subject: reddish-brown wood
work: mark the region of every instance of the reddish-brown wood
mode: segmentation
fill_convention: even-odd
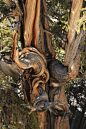
[[[15,32],[13,39],[14,40],[13,44],[11,57],[13,61],[14,61],[18,64],[20,64],[19,68],[20,66],[21,68],[21,64],[19,62],[19,56],[18,47],[17,42],[18,44],[17,39],[17,34]]]
[[[25,98],[27,98],[27,102],[29,101],[33,103],[37,96],[38,97],[39,96],[38,87],[39,86],[41,86],[45,91],[45,83],[48,81],[49,77],[49,71],[48,73],[49,67],[48,69],[47,62],[50,61],[53,57],[55,60],[55,53],[51,44],[51,40],[48,32],[47,34],[43,29],[49,30],[49,25],[47,20],[43,15],[41,19],[41,15],[42,15],[40,10],[42,9],[40,7],[41,3],[39,2],[42,2],[43,6],[42,10],[45,15],[47,13],[47,9],[46,2],[45,0],[41,1],[42,0],[26,0],[25,5],[23,3],[23,13],[24,19],[22,20],[21,18],[21,20],[23,27],[23,31],[21,26],[22,34],[20,37],[25,39],[23,43],[25,48],[19,53],[18,52],[17,41],[17,37],[16,33],[14,36],[14,40],[12,54],[12,59],[18,66],[18,67],[23,69],[24,71],[24,68],[20,62],[19,61],[19,56],[20,58],[22,54],[29,53],[33,53],[37,54],[42,68],[41,72],[36,75],[31,75],[31,78],[28,77],[30,77],[29,72],[23,77],[27,80],[25,80],[25,86],[24,88],[26,93]],[[80,54],[79,47],[83,41],[85,37],[85,34],[82,29],[80,36],[79,34],[75,39],[76,29],[76,25],[77,27],[76,21],[79,19],[80,15],[80,10],[82,6],[83,0],[71,0],[72,4],[71,14],[70,17],[69,24],[70,28],[68,32],[68,44],[66,47],[65,65],[68,66],[69,70],[68,76],[69,78],[69,80],[74,79],[78,73],[80,58]],[[66,112],[67,113],[69,113],[69,109],[67,101],[65,94],[65,82],[62,83],[64,83],[64,87],[63,84],[58,95],[56,96],[55,97],[53,101],[56,101],[58,98],[60,102],[64,102],[64,103],[59,109]],[[67,117],[64,121],[64,116],[57,116],[54,122],[55,126],[55,129],[70,129],[69,122],[69,118]],[[44,111],[43,113],[37,112],[39,124],[40,129],[45,129],[47,128],[46,123],[46,114]],[[32,68],[35,70],[34,71],[41,66],[37,67],[39,65],[35,63],[34,62],[33,67],[30,61],[30,60],[29,60],[31,67],[30,67],[27,69]],[[32,48],[33,47],[37,48],[37,50]],[[48,82],[48,85],[50,86],[50,82]],[[47,126],[48,124],[49,120],[48,122],[47,120]],[[52,89],[52,87],[51,87],[48,88]],[[51,83],[52,85],[55,83]],[[43,20],[43,24],[42,21],[40,21]],[[42,55],[43,53],[44,55],[44,56]],[[51,93],[48,94],[51,95]],[[53,89],[55,88],[54,86]],[[44,29],[43,27],[44,25]]]
[[[26,8],[24,16],[24,33],[25,47],[30,46],[31,46],[31,43],[32,45],[34,41],[36,45],[36,43],[38,38],[39,32],[39,26],[38,22],[39,22],[40,8],[39,3],[40,5],[40,0],[34,0],[36,1],[32,0],[29,0],[31,1],[26,0],[25,6]]]
[[[26,0],[25,6],[26,10],[24,13],[24,37],[25,47],[28,47],[33,46],[39,50],[39,51],[43,53],[47,56],[46,52],[45,51],[44,40],[43,36],[44,38],[44,33],[43,26],[41,22],[41,20],[44,21],[44,25],[47,30],[49,30],[49,27],[47,19],[43,17],[43,19],[41,19],[40,12],[41,8],[40,10],[40,0],[34,0],[36,1],[32,0],[30,1]],[[55,53],[52,47],[50,38],[49,34],[45,33],[46,34],[47,48],[50,54],[54,57],[55,57]],[[47,9],[45,0],[43,0],[43,3],[44,13],[47,13]]]
[[[14,40],[12,49],[11,58],[18,66],[21,70],[22,66],[22,65],[20,61],[19,60],[19,52],[18,47],[17,34],[15,32],[13,39]]]

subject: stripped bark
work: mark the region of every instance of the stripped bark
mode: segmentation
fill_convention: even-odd
[[[72,2],[72,6],[70,18],[69,22],[70,28],[69,32],[68,33],[68,44],[66,49],[65,64],[66,66],[62,65],[62,63],[56,59],[55,58],[55,53],[51,44],[51,40],[49,34],[49,33],[44,32],[44,29],[49,31],[49,25],[47,20],[44,16],[43,13],[47,13],[46,1],[44,0],[25,0],[27,1],[21,3],[18,11],[22,10],[23,14],[19,12],[20,20],[20,38],[24,49],[19,53],[18,54],[17,37],[16,33],[14,36],[14,40],[12,54],[12,59],[22,73],[23,77],[25,80],[25,86],[23,87],[26,93],[27,100],[28,102],[32,101],[32,107],[31,105],[27,105],[25,106],[31,109],[30,113],[34,112],[32,111],[37,111],[38,118],[40,129],[70,129],[69,123],[69,119],[68,117],[70,113],[67,101],[65,94],[65,85],[66,81],[68,81],[76,77],[77,73],[78,74],[80,54],[80,47],[81,47],[83,43],[85,38],[86,32],[81,29],[81,33],[75,37],[76,33],[76,29],[75,31],[76,24],[76,20],[78,20],[80,16],[80,10],[82,6],[83,0],[73,0]],[[0,66],[3,75],[5,74],[6,76],[6,71],[4,71],[2,67],[1,68]],[[12,70],[10,65],[7,67]],[[15,77],[10,73],[8,72],[9,75]],[[2,66],[3,62],[0,62],[0,65]],[[15,70],[14,68],[12,72],[16,71]],[[18,74],[19,76],[20,78],[20,74]],[[6,63],[5,66],[6,68]]]

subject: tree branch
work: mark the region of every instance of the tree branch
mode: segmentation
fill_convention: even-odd
[[[7,76],[11,76],[15,82],[19,80],[21,76],[22,73],[21,72],[17,65],[15,63],[11,62],[10,63],[6,62],[0,61],[0,77]]]
[[[11,7],[11,9],[17,8],[16,7],[16,3],[14,1],[10,0],[4,0],[2,1],[6,4],[10,7]]]
[[[49,33],[47,34],[53,35],[59,38],[59,39],[64,41],[67,42],[67,35],[66,34],[62,36],[60,35],[58,35],[45,29],[44,28],[44,32]]]
[[[2,18],[1,17],[0,22],[2,22],[5,18],[10,17],[19,16],[20,13],[18,12],[11,12],[9,13]]]

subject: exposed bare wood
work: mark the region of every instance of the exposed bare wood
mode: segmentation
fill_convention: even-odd
[[[11,57],[13,61],[15,61],[19,68],[22,68],[22,65],[20,61],[19,63],[19,54],[18,47],[17,34],[15,32],[14,37],[13,41],[14,39],[13,45]]]
[[[60,98],[60,102],[65,102],[64,106],[63,104],[63,108],[68,114],[69,112],[69,108],[66,96],[65,95],[65,91],[64,93],[65,89],[65,87],[64,85],[61,89]],[[63,120],[61,117],[59,124],[61,125],[57,126],[58,127],[61,129],[70,129],[69,122],[69,117],[68,115],[65,119],[63,116]]]
[[[24,37],[25,43],[25,47],[29,47],[28,46],[30,47],[31,46],[34,34],[33,33],[34,24],[35,16],[36,15],[35,12],[36,8],[37,0],[33,1],[35,0],[29,0],[31,1],[26,0],[26,6],[25,4],[26,10],[26,11],[24,15],[25,15],[24,20]],[[28,14],[27,15],[27,13],[28,13]]]
[[[70,28],[68,32],[68,44],[65,58],[65,65],[69,66],[70,60],[71,62],[71,57],[72,55],[71,56],[72,50],[73,48],[74,50],[75,44],[74,42],[76,33],[77,22],[76,24],[77,21],[80,17],[80,10],[82,6],[83,0],[73,0],[72,3],[71,13],[69,21],[69,24]]]
[[[26,9],[27,11],[25,12],[24,17],[25,15],[24,22],[24,33],[25,47],[32,46],[36,47],[39,51],[45,54],[44,45],[44,38],[42,42],[42,38],[44,34],[43,34],[44,32],[41,24],[41,20],[42,20],[40,16],[40,0],[35,0],[37,1],[32,1],[30,2],[26,1]],[[52,54],[54,58],[55,55],[55,51],[54,53],[53,49],[51,45],[51,42],[49,34],[46,34],[48,44],[47,45],[48,50],[51,54],[51,56]],[[46,18],[44,18],[44,22],[45,28],[47,28],[48,31],[49,29],[49,27],[48,22]],[[43,1],[44,11],[46,14],[47,10],[47,9],[45,1]],[[26,12],[28,12],[28,16],[26,13]],[[39,34],[41,37],[41,38],[40,40]],[[40,41],[41,40],[41,44],[39,43]],[[33,15],[30,15],[31,14]],[[41,32],[41,35],[40,34]]]
[[[38,42],[40,30],[39,29],[40,15],[40,0],[37,0],[36,5],[35,13],[36,11],[35,15],[34,28],[34,44],[37,49],[38,45],[37,47]]]
[[[65,63],[65,66],[66,64],[69,68],[69,77],[70,79],[74,79],[78,73],[80,61],[80,49],[82,46],[86,36],[86,31],[82,30],[84,29],[82,28],[81,27],[80,34],[78,34],[76,33],[77,21],[80,17],[80,10],[82,6],[83,0],[73,0],[72,2],[72,6],[70,18],[69,22],[70,28],[68,32],[68,45],[66,47]]]
[[[17,34],[14,34],[14,39],[11,58],[15,63],[17,66],[11,65],[7,63],[7,64],[4,62],[0,62],[0,77],[4,76],[5,75],[9,75],[13,77],[15,81],[16,80],[20,78],[21,74],[20,70],[22,71],[23,79],[23,83],[24,95],[26,99],[26,107],[32,109],[29,113],[30,115],[33,111],[37,111],[38,120],[40,124],[39,125],[40,129],[70,129],[69,124],[69,119],[68,117],[70,113],[65,93],[65,87],[66,81],[68,81],[75,78],[78,73],[79,66],[80,60],[80,48],[82,45],[86,35],[86,32],[81,29],[81,33],[75,37],[76,33],[76,32],[75,28],[77,24],[76,23],[80,16],[80,8],[81,10],[83,0],[71,0],[72,4],[72,6],[70,18],[69,22],[70,28],[68,34],[68,44],[66,48],[65,66],[59,61],[55,58],[55,53],[52,46],[50,36],[48,20],[41,13],[41,8],[44,14],[48,13],[47,12],[46,0],[27,0],[23,2],[21,8],[17,0],[16,7],[17,7],[14,11],[14,12],[18,11],[20,19],[20,24],[21,33],[20,38],[24,40],[22,40],[23,48],[24,48],[19,54],[18,49],[18,43]],[[9,69],[8,71],[6,68],[6,64]],[[31,102],[32,105],[29,105],[28,102]],[[16,72],[16,77],[12,74],[15,74]],[[10,67],[13,66],[14,70]],[[60,110],[62,114],[59,114]],[[49,88],[48,91],[45,89]],[[47,119],[47,114],[49,115]],[[10,6],[10,3],[7,5]],[[42,8],[41,6],[42,3]],[[18,70],[16,69],[19,68]]]

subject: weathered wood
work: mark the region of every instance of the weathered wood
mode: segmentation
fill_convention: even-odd
[[[83,45],[83,43],[85,39],[86,35],[86,31],[82,30],[84,29],[82,28],[81,27],[80,34],[77,34],[76,27],[77,29],[77,21],[80,17],[80,10],[82,6],[83,0],[73,0],[72,3],[71,13],[70,15],[69,24],[70,28],[68,32],[68,43],[66,47],[65,60],[65,65],[68,66],[69,70],[69,77],[70,79],[74,79],[78,73],[80,61],[80,50]]]
[[[76,34],[76,29],[77,25],[76,21],[80,18],[80,10],[82,6],[83,0],[73,0],[72,2],[71,15],[70,13],[69,26],[70,28],[68,32],[68,44],[66,49],[67,51],[66,50],[65,61],[65,65],[69,66],[69,65],[71,61],[71,57],[74,55],[71,55],[73,51],[72,51],[75,47],[76,45],[77,47],[77,42],[75,43],[76,36],[75,38]],[[77,52],[76,50],[75,52]]]
[[[83,0],[73,0],[72,2],[72,6],[69,24],[70,25],[70,29],[68,33],[68,42],[65,60],[65,64],[67,67],[63,66],[58,60],[58,64],[54,63],[55,57],[55,53],[51,44],[49,33],[45,32],[44,29],[49,31],[49,25],[47,20],[44,16],[43,14],[47,13],[46,1],[44,0],[27,0],[23,2],[22,1],[19,8],[22,10],[23,16],[20,12],[20,38],[22,41],[23,47],[24,49],[19,53],[18,54],[17,41],[17,36],[15,33],[14,38],[14,39],[12,55],[12,60],[16,63],[18,67],[22,69],[24,82],[24,86],[23,89],[25,90],[27,101],[32,103],[33,105],[29,107],[33,109],[30,111],[36,111],[37,109],[38,120],[40,124],[39,125],[41,129],[70,129],[69,123],[69,119],[68,117],[70,113],[67,101],[65,94],[65,85],[66,81],[75,78],[78,72],[79,66],[80,48],[78,47],[81,47],[85,38],[85,33],[81,28],[81,33],[75,37],[76,32],[75,28],[76,24],[76,20],[79,18],[80,14],[80,9],[82,5]],[[20,76],[19,72],[16,77],[15,79],[15,76],[15,70],[10,67],[13,65],[9,65],[4,62],[2,63],[1,61],[0,65],[2,72],[13,77],[16,81]],[[43,90],[46,91],[48,96],[47,100],[43,98],[42,97]],[[53,66],[51,66],[56,68],[49,69],[49,65],[50,66],[53,61]],[[44,109],[48,105],[51,104],[54,106]],[[59,98],[59,102],[54,105],[51,103],[55,103]],[[39,111],[46,111],[47,109],[47,112],[39,113]],[[36,103],[34,107],[35,100],[38,99],[37,103]],[[9,69],[9,71],[7,71],[6,66],[6,64]],[[40,88],[44,89],[41,91],[42,93],[40,93]],[[2,68],[2,64],[4,64],[3,66]],[[57,75],[55,73],[56,71]]]
[[[44,14],[41,14],[41,12],[46,13],[47,11],[46,3],[45,0],[41,1],[43,0],[30,1],[26,0],[25,7],[26,7],[26,11],[24,13],[24,24],[23,22],[24,28],[24,43],[25,47],[29,47],[32,46],[36,48],[46,56],[48,57],[50,53],[54,58],[55,54],[55,53],[52,47],[50,38],[49,34],[43,32],[45,31],[43,29],[47,28],[45,29],[49,30],[49,27],[47,19],[42,15]],[[27,11],[28,13],[28,14],[26,13]],[[45,48],[46,45],[46,50]],[[44,27],[46,28],[43,28]]]
[[[69,117],[67,115],[66,119],[64,116],[58,116],[55,121],[55,129],[58,129],[56,128],[61,129],[70,129],[69,121]],[[61,91],[59,97],[60,102],[64,102],[63,109],[65,111],[68,113],[69,113],[69,108],[66,96],[65,97],[65,93],[64,90],[65,92],[65,87],[64,85],[61,89]],[[53,129],[53,128],[52,127],[52,129]]]
[[[0,71],[0,77],[7,76],[11,76],[12,77],[14,81],[18,81],[20,78],[22,74],[22,73],[19,68],[16,64],[12,62],[8,63],[1,61],[0,62],[0,69],[1,73]]]

